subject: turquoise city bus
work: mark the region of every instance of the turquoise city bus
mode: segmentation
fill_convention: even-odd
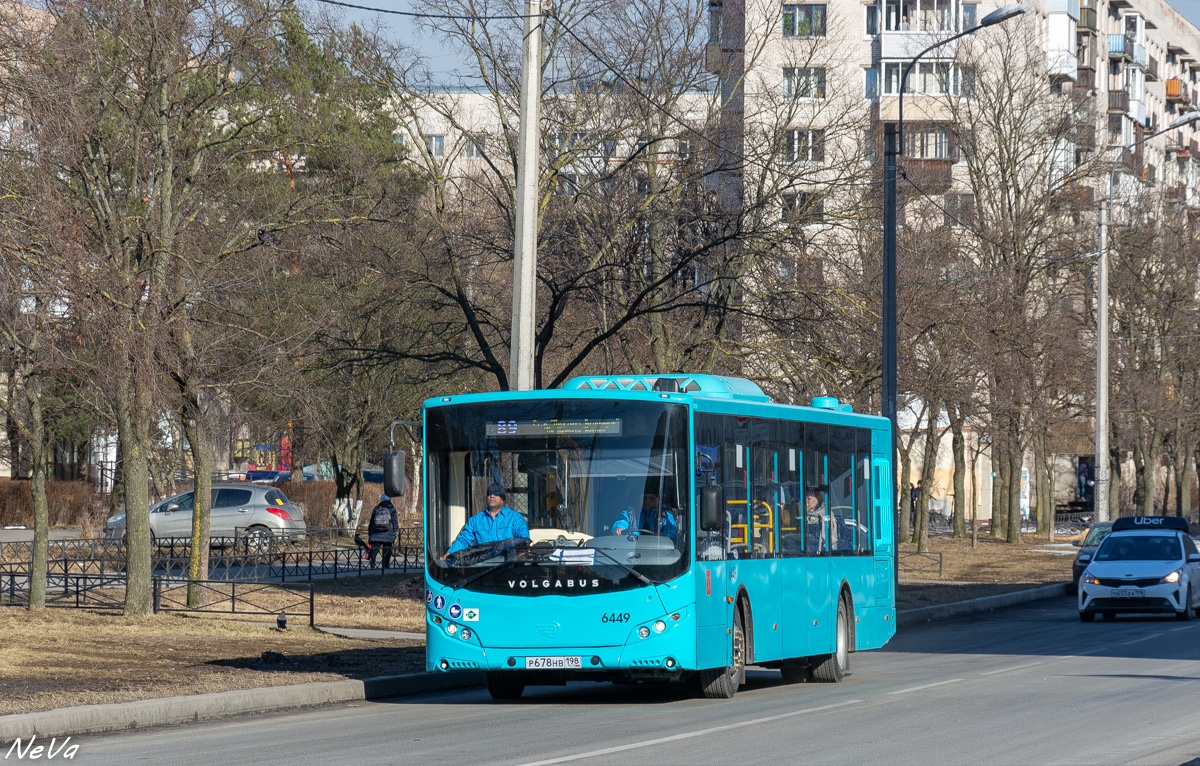
[[[747,379],[697,375],[575,377],[558,390],[443,396],[426,401],[423,411],[426,545],[427,661],[429,671],[485,671],[489,693],[496,699],[518,698],[527,686],[571,681],[690,681],[707,697],[732,698],[750,665],[781,669],[785,681],[841,681],[853,651],[881,647],[895,630],[893,500],[890,423],[884,418],[859,414],[832,398],[815,398],[810,407],[776,404]],[[505,487],[505,505],[523,515],[530,535],[449,550],[471,515],[484,512],[491,483]]]

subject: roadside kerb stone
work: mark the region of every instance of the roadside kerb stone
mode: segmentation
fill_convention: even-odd
[[[418,673],[358,680],[322,682],[153,699],[124,703],[80,706],[26,714],[0,716],[0,749],[6,749],[17,737],[26,740],[35,735],[41,739],[182,723],[334,703],[375,699],[478,686],[484,683],[482,672],[460,673]]]
[[[897,626],[902,627],[969,614],[981,612],[1021,603],[1065,595],[1068,593],[1069,583],[1058,583],[1029,589],[949,603],[900,611],[897,615]]]
[[[334,703],[377,699],[480,686],[484,684],[483,672],[457,672],[453,673],[417,673],[358,680],[322,682],[145,700],[134,702],[73,707],[27,714],[0,716],[0,749],[5,749],[16,739],[60,737],[182,723]],[[897,626],[902,627],[1063,595],[1068,592],[1069,583],[1059,583],[1020,591],[897,612]]]

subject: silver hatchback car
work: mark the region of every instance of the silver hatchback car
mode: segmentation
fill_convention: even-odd
[[[305,538],[306,528],[302,509],[294,504],[277,488],[268,485],[230,484],[213,484],[210,518],[210,537],[244,537],[251,548],[264,548],[273,540],[296,540]],[[194,501],[194,490],[187,490],[150,506],[150,531],[153,539],[191,538]],[[106,522],[106,536],[111,539],[124,539],[127,518],[123,512],[112,517]]]

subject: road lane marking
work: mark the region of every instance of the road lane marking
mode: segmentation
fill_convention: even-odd
[[[961,681],[964,679],[958,678],[910,688],[886,693],[889,695],[897,695],[937,687]]]
[[[861,700],[849,700],[844,702],[790,712],[737,723],[724,725],[660,738],[555,758],[522,764],[519,766],[547,766],[642,748],[706,735],[771,722],[802,715],[830,710],[861,703]]]
[[[1043,664],[1043,662],[1039,661],[1008,667],[981,673],[981,675],[986,676],[1032,667]]]
[[[1126,646],[1159,637],[1164,634],[1160,632],[1158,633],[1150,634],[1139,638],[1117,644],[1119,646]]]

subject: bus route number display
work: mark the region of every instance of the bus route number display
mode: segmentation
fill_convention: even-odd
[[[621,436],[622,421],[619,417],[610,419],[552,420],[501,420],[486,423],[486,436],[540,437],[545,436]]]

